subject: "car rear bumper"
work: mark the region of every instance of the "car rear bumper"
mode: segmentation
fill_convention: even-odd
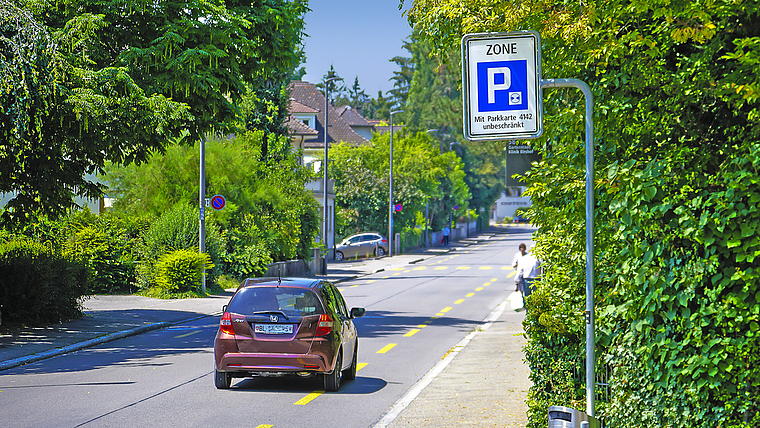
[[[328,367],[323,357],[318,355],[274,354],[240,353],[227,353],[217,360],[217,370],[223,372],[237,372],[258,373],[281,372],[314,372],[325,373],[330,371],[332,367]]]

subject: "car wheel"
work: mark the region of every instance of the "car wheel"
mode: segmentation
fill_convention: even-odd
[[[217,389],[230,389],[232,375],[226,372],[220,372],[215,369],[214,371],[215,377],[215,385]]]
[[[344,257],[344,254],[342,252],[338,251],[336,251],[335,258],[336,261],[342,261]]]
[[[351,366],[343,372],[343,377],[347,380],[355,380],[357,371],[358,351],[358,341],[357,339],[354,349],[353,358]]]
[[[376,256],[380,257],[385,255],[385,250],[381,247],[378,246],[376,252]]]
[[[339,353],[334,370],[330,373],[327,373],[323,375],[324,390],[331,392],[339,391],[341,379],[342,370],[341,372],[342,364],[342,353]]]

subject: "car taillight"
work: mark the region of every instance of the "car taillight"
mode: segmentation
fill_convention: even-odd
[[[382,241],[383,244],[387,244],[388,243],[387,239],[383,238]]]
[[[330,316],[326,314],[322,314],[319,320],[316,331],[315,336],[321,336],[329,334],[332,330],[333,324],[333,320]]]
[[[231,314],[229,312],[225,312],[222,317],[220,321],[220,328],[221,332],[231,335],[235,335],[234,330],[232,326]]]

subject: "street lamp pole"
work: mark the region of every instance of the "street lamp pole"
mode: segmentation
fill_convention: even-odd
[[[332,77],[324,80],[325,95],[324,128],[324,150],[323,173],[323,239],[322,241],[328,251],[328,226],[329,222],[328,213],[328,129],[329,123],[328,119],[329,99],[329,83],[335,81],[344,79],[337,77]],[[327,258],[325,256],[325,268]],[[323,274],[327,274],[326,270]]]
[[[393,257],[393,216],[394,212],[393,195],[393,115],[399,113],[403,113],[403,110],[390,111],[390,154],[389,199],[389,231],[388,236],[389,250],[388,255]]]

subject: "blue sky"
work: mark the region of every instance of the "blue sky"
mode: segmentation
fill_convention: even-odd
[[[357,75],[361,86],[369,96],[376,97],[379,89],[385,92],[393,87],[389,80],[398,69],[397,65],[388,61],[395,56],[409,56],[409,52],[402,48],[402,42],[412,33],[407,20],[398,9],[399,0],[309,0],[309,7],[313,10],[305,15],[306,29],[305,47],[306,59],[305,66],[307,73],[302,80],[318,83],[333,64],[340,77],[344,78],[347,86],[352,86]],[[412,0],[408,0],[403,10],[407,10]]]

